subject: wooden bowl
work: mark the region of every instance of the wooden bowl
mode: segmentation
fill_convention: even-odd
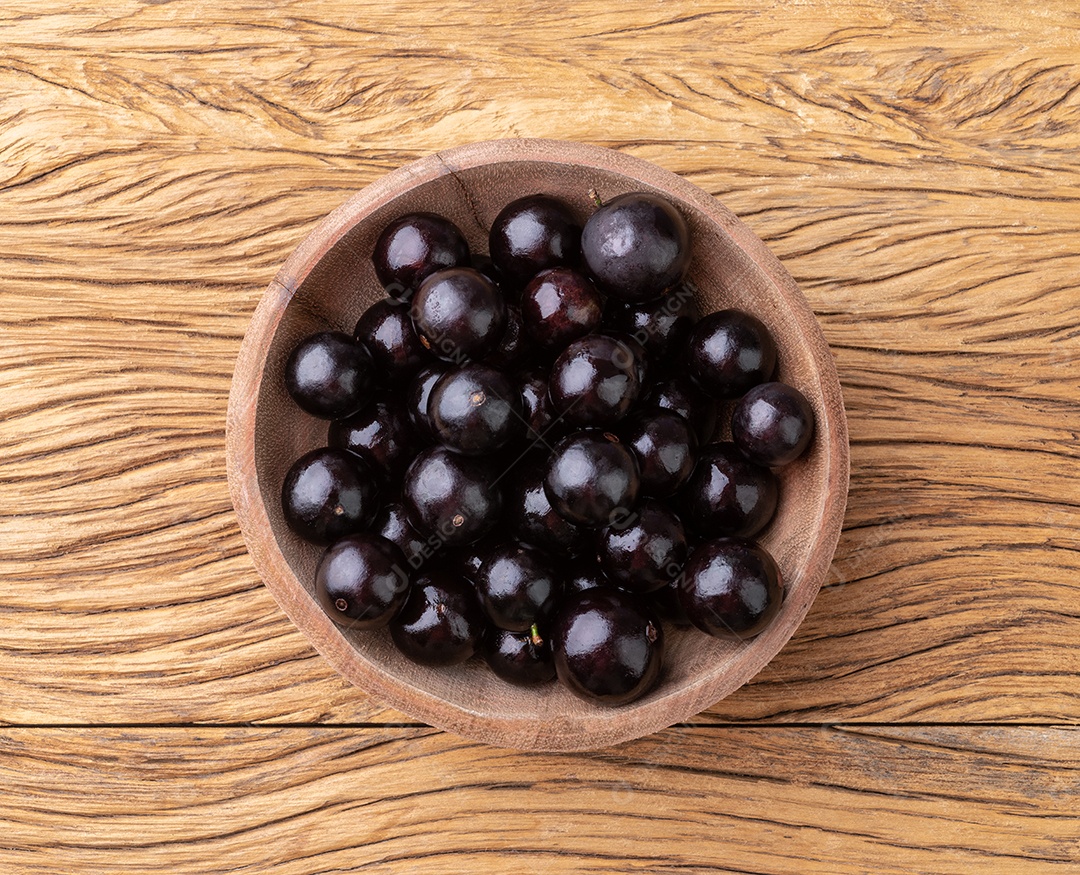
[[[747,227],[710,195],[667,170],[611,150],[559,141],[503,140],[466,145],[416,161],[369,185],[328,216],[287,260],[260,302],[241,348],[230,396],[227,433],[228,476],[233,500],[254,563],[277,602],[331,665],[353,683],[408,715],[466,737],[510,748],[553,751],[594,749],[635,738],[688,719],[746,683],[780,650],[805,616],[825,576],[839,536],[848,484],[848,445],[841,393],[830,352],[811,310],[790,275]],[[377,236],[388,221],[413,210],[444,214],[461,228],[474,252],[487,252],[487,228],[503,206],[524,194],[546,192],[566,200],[582,221],[594,210],[590,190],[606,200],[631,190],[654,191],[671,200],[688,219],[694,251],[688,277],[698,291],[702,312],[733,306],[752,312],[766,323],[779,344],[779,379],[798,387],[812,403],[817,419],[813,446],[803,458],[781,470],[781,505],[761,540],[779,564],[787,586],[782,610],[765,632],[749,642],[720,641],[696,631],[669,628],[663,679],[650,694],[627,706],[612,708],[584,702],[557,682],[538,689],[516,687],[499,680],[478,658],[451,669],[433,669],[410,663],[395,650],[386,631],[359,633],[338,627],[321,609],[314,596],[313,577],[320,549],[302,541],[285,526],[280,504],[281,483],[290,464],[304,452],[325,444],[327,424],[302,413],[283,388],[283,366],[292,347],[308,333],[329,328],[350,332],[363,309],[383,295],[369,259]]]

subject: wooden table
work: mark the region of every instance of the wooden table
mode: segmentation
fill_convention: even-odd
[[[296,873],[389,872],[1080,873],[1080,526],[1076,482],[1080,428],[1080,9],[1075,2],[657,2],[493,4],[405,2],[18,2],[0,10],[0,865],[2,873]],[[329,209],[394,166],[462,141],[542,135],[604,144],[659,163],[714,193],[765,239],[803,287],[835,352],[850,420],[853,488],[833,572],[799,633],[758,678],[687,725],[592,755],[522,755],[477,745],[411,722],[338,679],[278,609],[250,565],[230,504],[224,473],[224,417],[233,364],[251,312],[278,265]]]

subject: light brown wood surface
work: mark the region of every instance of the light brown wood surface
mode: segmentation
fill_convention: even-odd
[[[1080,430],[1080,9],[1072,2],[898,2],[527,4],[490,7],[430,2],[2,4],[0,20],[0,724],[0,872],[434,871],[1071,872],[1080,868],[1076,727],[1080,719],[1080,518],[1075,488]],[[231,510],[224,474],[224,416],[232,369],[246,325],[269,278],[320,218],[358,189],[407,160],[464,142],[506,136],[548,136],[611,146],[679,173],[719,198],[769,244],[804,290],[835,353],[851,429],[852,494],[832,574],[794,639],[753,682],[697,718],[698,725],[592,755],[509,755],[409,725],[338,678],[277,608],[252,569]]]
[[[679,727],[602,753],[514,755],[424,728],[271,728],[11,729],[0,732],[6,751],[0,778],[21,788],[18,797],[0,813],[6,860],[20,872],[49,875],[59,872],[264,872],[278,875],[319,872],[433,873],[494,872],[805,873],[809,875],[920,873],[1072,873],[1080,846],[1075,827],[1075,798],[1080,789],[1080,734],[1058,727],[1002,729],[849,725],[805,728]]]

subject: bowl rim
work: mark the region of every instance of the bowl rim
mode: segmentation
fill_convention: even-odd
[[[849,486],[849,446],[842,394],[833,358],[818,322],[796,282],[762,240],[717,199],[684,178],[649,161],[603,147],[551,139],[504,139],[473,142],[427,155],[391,171],[354,194],[318,224],[284,262],[259,301],[242,341],[231,385],[226,424],[226,461],[229,490],[244,539],[258,574],[285,613],[336,671],[376,699],[438,728],[501,747],[524,750],[563,751],[595,749],[646,735],[690,718],[742,686],[778,653],[803,621],[826,576],[840,536]],[[722,229],[792,305],[790,315],[798,326],[819,378],[824,422],[818,417],[818,434],[828,434],[825,461],[826,498],[800,585],[802,597],[791,611],[790,629],[770,648],[752,648],[755,656],[724,677],[702,677],[668,693],[585,717],[589,732],[582,731],[582,717],[569,722],[553,714],[543,728],[534,719],[493,716],[463,708],[417,686],[388,676],[362,659],[295,577],[275,538],[259,487],[256,465],[256,412],[270,345],[291,298],[320,259],[336,245],[355,224],[399,196],[403,190],[480,165],[516,162],[566,163],[620,175],[684,201]]]

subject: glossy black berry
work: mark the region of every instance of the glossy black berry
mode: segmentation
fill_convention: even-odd
[[[462,578],[441,572],[428,572],[415,578],[404,604],[389,626],[391,638],[402,653],[414,662],[434,666],[454,665],[465,661],[476,652],[486,625],[486,619],[471,585]]]
[[[596,554],[592,552],[575,558],[572,563],[568,563],[564,589],[564,599],[575,593],[600,587],[608,587],[612,585],[607,579],[603,572]]]
[[[282,492],[282,507],[286,522],[295,533],[314,543],[325,544],[365,528],[377,512],[378,475],[360,458],[344,450],[333,448],[321,448],[305,454],[292,465],[285,477]]]
[[[418,532],[409,521],[404,505],[399,502],[393,502],[384,506],[372,524],[373,531],[393,543],[401,550],[410,573],[419,569],[432,556],[438,553],[441,545],[437,538],[429,538]]]
[[[528,686],[551,682],[556,676],[554,661],[549,640],[540,633],[535,634],[531,632],[517,633],[490,626],[483,637],[482,650],[486,662],[497,676],[511,683]]]
[[[814,428],[814,414],[809,402],[799,390],[782,383],[772,382],[759,385],[749,391],[737,404],[732,419],[732,439],[740,451],[748,458],[761,465],[776,467],[790,463],[803,454],[811,440]]]
[[[502,548],[509,540],[508,536],[498,527],[485,535],[476,542],[453,549],[447,556],[447,569],[464,577],[475,585],[480,568],[493,552]]]
[[[549,460],[544,481],[546,493],[553,508],[562,516],[573,524],[589,528],[606,526],[614,520],[623,518],[635,505],[640,487],[640,474],[632,452],[609,436],[599,432],[587,431],[567,436],[556,445]]]
[[[687,538],[678,516],[655,498],[642,500],[625,521],[615,523],[602,531],[599,540],[599,558],[606,578],[618,587],[641,594],[660,588],[678,576],[687,558],[688,552]]]
[[[405,411],[417,437],[428,442],[436,441],[436,435],[429,416],[428,408],[431,391],[444,374],[448,373],[451,366],[441,362],[422,368],[411,381],[405,395]]]
[[[497,369],[511,372],[528,366],[536,356],[536,346],[525,330],[520,309],[513,305],[507,305],[506,325],[495,349],[484,358],[484,364]]]
[[[680,577],[649,593],[646,598],[647,604],[661,619],[669,622],[676,626],[685,627],[692,625],[683,608],[678,593],[681,582]]]
[[[692,292],[684,286],[680,285],[663,296],[652,301],[634,304],[628,304],[611,298],[604,314],[604,325],[612,331],[632,336],[644,347],[650,360],[663,371],[680,358],[688,338],[697,319],[697,306]]]
[[[710,442],[717,427],[718,409],[716,401],[700,389],[684,374],[677,374],[654,383],[642,406],[648,408],[671,411],[684,417],[690,424],[698,440],[699,445]]]
[[[404,602],[409,586],[409,574],[404,555],[395,544],[377,534],[359,533],[335,541],[322,555],[316,570],[316,595],[323,608],[335,621],[352,629],[366,630],[385,627]]]
[[[599,326],[603,313],[602,298],[591,281],[578,272],[566,267],[558,267],[545,270],[538,274],[526,285],[521,297],[521,312],[526,332],[540,346],[551,350],[560,349],[572,341],[591,333]]]
[[[668,410],[642,411],[622,428],[623,441],[634,451],[640,469],[642,494],[657,497],[668,497],[678,491],[690,476],[695,464],[698,444],[696,435],[690,424],[683,416]]]
[[[469,264],[469,248],[459,229],[447,219],[430,213],[415,213],[403,216],[387,225],[376,242],[372,260],[377,277],[391,297],[401,301],[408,301],[424,279],[435,271]]]
[[[689,231],[685,220],[676,208],[664,199],[647,193],[631,193],[615,198],[595,211],[586,223],[582,235],[582,253],[589,271],[603,292],[617,299],[629,302],[643,302],[658,297],[682,279],[690,260]]]
[[[533,368],[518,375],[518,384],[523,404],[523,417],[527,425],[526,438],[533,441],[542,437],[550,443],[555,432],[551,428],[555,419],[555,414],[550,401],[547,374],[543,369]]]
[[[765,325],[754,316],[739,310],[730,309],[711,313],[702,318],[691,331],[687,346],[686,360],[691,376],[699,386],[712,396],[719,399],[737,398],[756,385],[769,379],[775,369],[777,352],[775,342]]]
[[[777,505],[779,489],[777,478],[769,469],[749,461],[729,442],[708,444],[700,450],[696,466],[679,497],[683,521],[698,534],[707,538],[722,536],[752,537],[763,529],[773,517]]]
[[[681,604],[687,616],[696,627],[715,637],[744,639],[762,632],[779,610],[783,599],[783,588],[780,572],[771,556],[757,544],[741,539],[725,538],[706,542],[695,550],[685,567],[678,591]]]
[[[332,422],[328,430],[328,445],[347,450],[359,456],[372,465],[374,471],[382,475],[385,481],[393,481],[400,477],[419,449],[418,442],[404,409],[384,400],[375,400],[349,418]]]
[[[422,533],[434,536],[449,545],[467,544],[477,540],[496,525],[501,513],[502,499],[500,490],[491,484],[491,472],[480,460],[457,453],[445,447],[437,446],[428,449],[416,457],[405,474],[403,491],[404,503],[410,522]]]
[[[505,495],[505,511],[508,527],[515,537],[521,541],[556,555],[574,557],[587,551],[592,541],[591,533],[574,525],[553,509],[544,486],[544,471],[538,459],[530,458],[528,464],[522,465],[519,473],[508,479]]]
[[[454,450],[469,455],[485,455],[503,446],[525,430],[521,395],[514,382],[501,372],[481,364],[468,364],[447,374],[437,382],[431,392],[428,407],[429,417],[435,432],[441,442]]]
[[[426,363],[431,361],[431,356],[418,337],[407,305],[382,298],[373,304],[362,314],[355,327],[354,336],[370,353],[380,377],[395,383],[406,382]]]
[[[660,621],[639,597],[613,588],[596,588],[570,596],[560,610],[552,632],[552,644],[558,678],[573,692],[586,699],[614,706],[626,704],[640,697],[655,685],[661,674],[664,638]]]
[[[492,622],[500,628],[518,632],[528,631],[534,623],[544,623],[552,614],[562,594],[563,582],[550,559],[542,552],[534,548],[514,543],[508,543],[492,551],[480,568],[475,580],[477,592],[481,603]]]
[[[553,407],[567,422],[578,425],[610,426],[625,416],[638,399],[641,389],[636,357],[628,345],[615,338],[602,335],[591,335],[572,342],[554,362],[549,378],[549,394]]]
[[[294,348],[287,361],[285,369],[285,381],[288,392],[300,407],[308,413],[320,418],[331,419],[348,416],[357,411],[371,399],[375,387],[372,358],[367,349],[342,332],[320,332],[305,338]]]
[[[580,254],[581,230],[568,206],[555,198],[544,195],[533,195],[516,200],[505,207],[492,223],[489,235],[489,253],[500,273],[512,285],[520,287],[542,270],[557,266],[575,264]]]
[[[501,288],[503,281],[501,274],[490,257],[485,254],[474,254],[470,256],[469,266],[481,273],[495,284]]]
[[[633,336],[616,332],[610,331],[605,333],[625,344],[630,349],[634,356],[636,369],[642,395],[653,381],[653,377],[658,373],[654,368],[649,355],[644,346]]]
[[[506,326],[506,303],[498,289],[490,280],[471,268],[454,268],[434,273],[422,282],[411,303],[411,315],[417,331],[433,354],[445,360],[460,364],[471,358],[482,358],[497,347]]]

